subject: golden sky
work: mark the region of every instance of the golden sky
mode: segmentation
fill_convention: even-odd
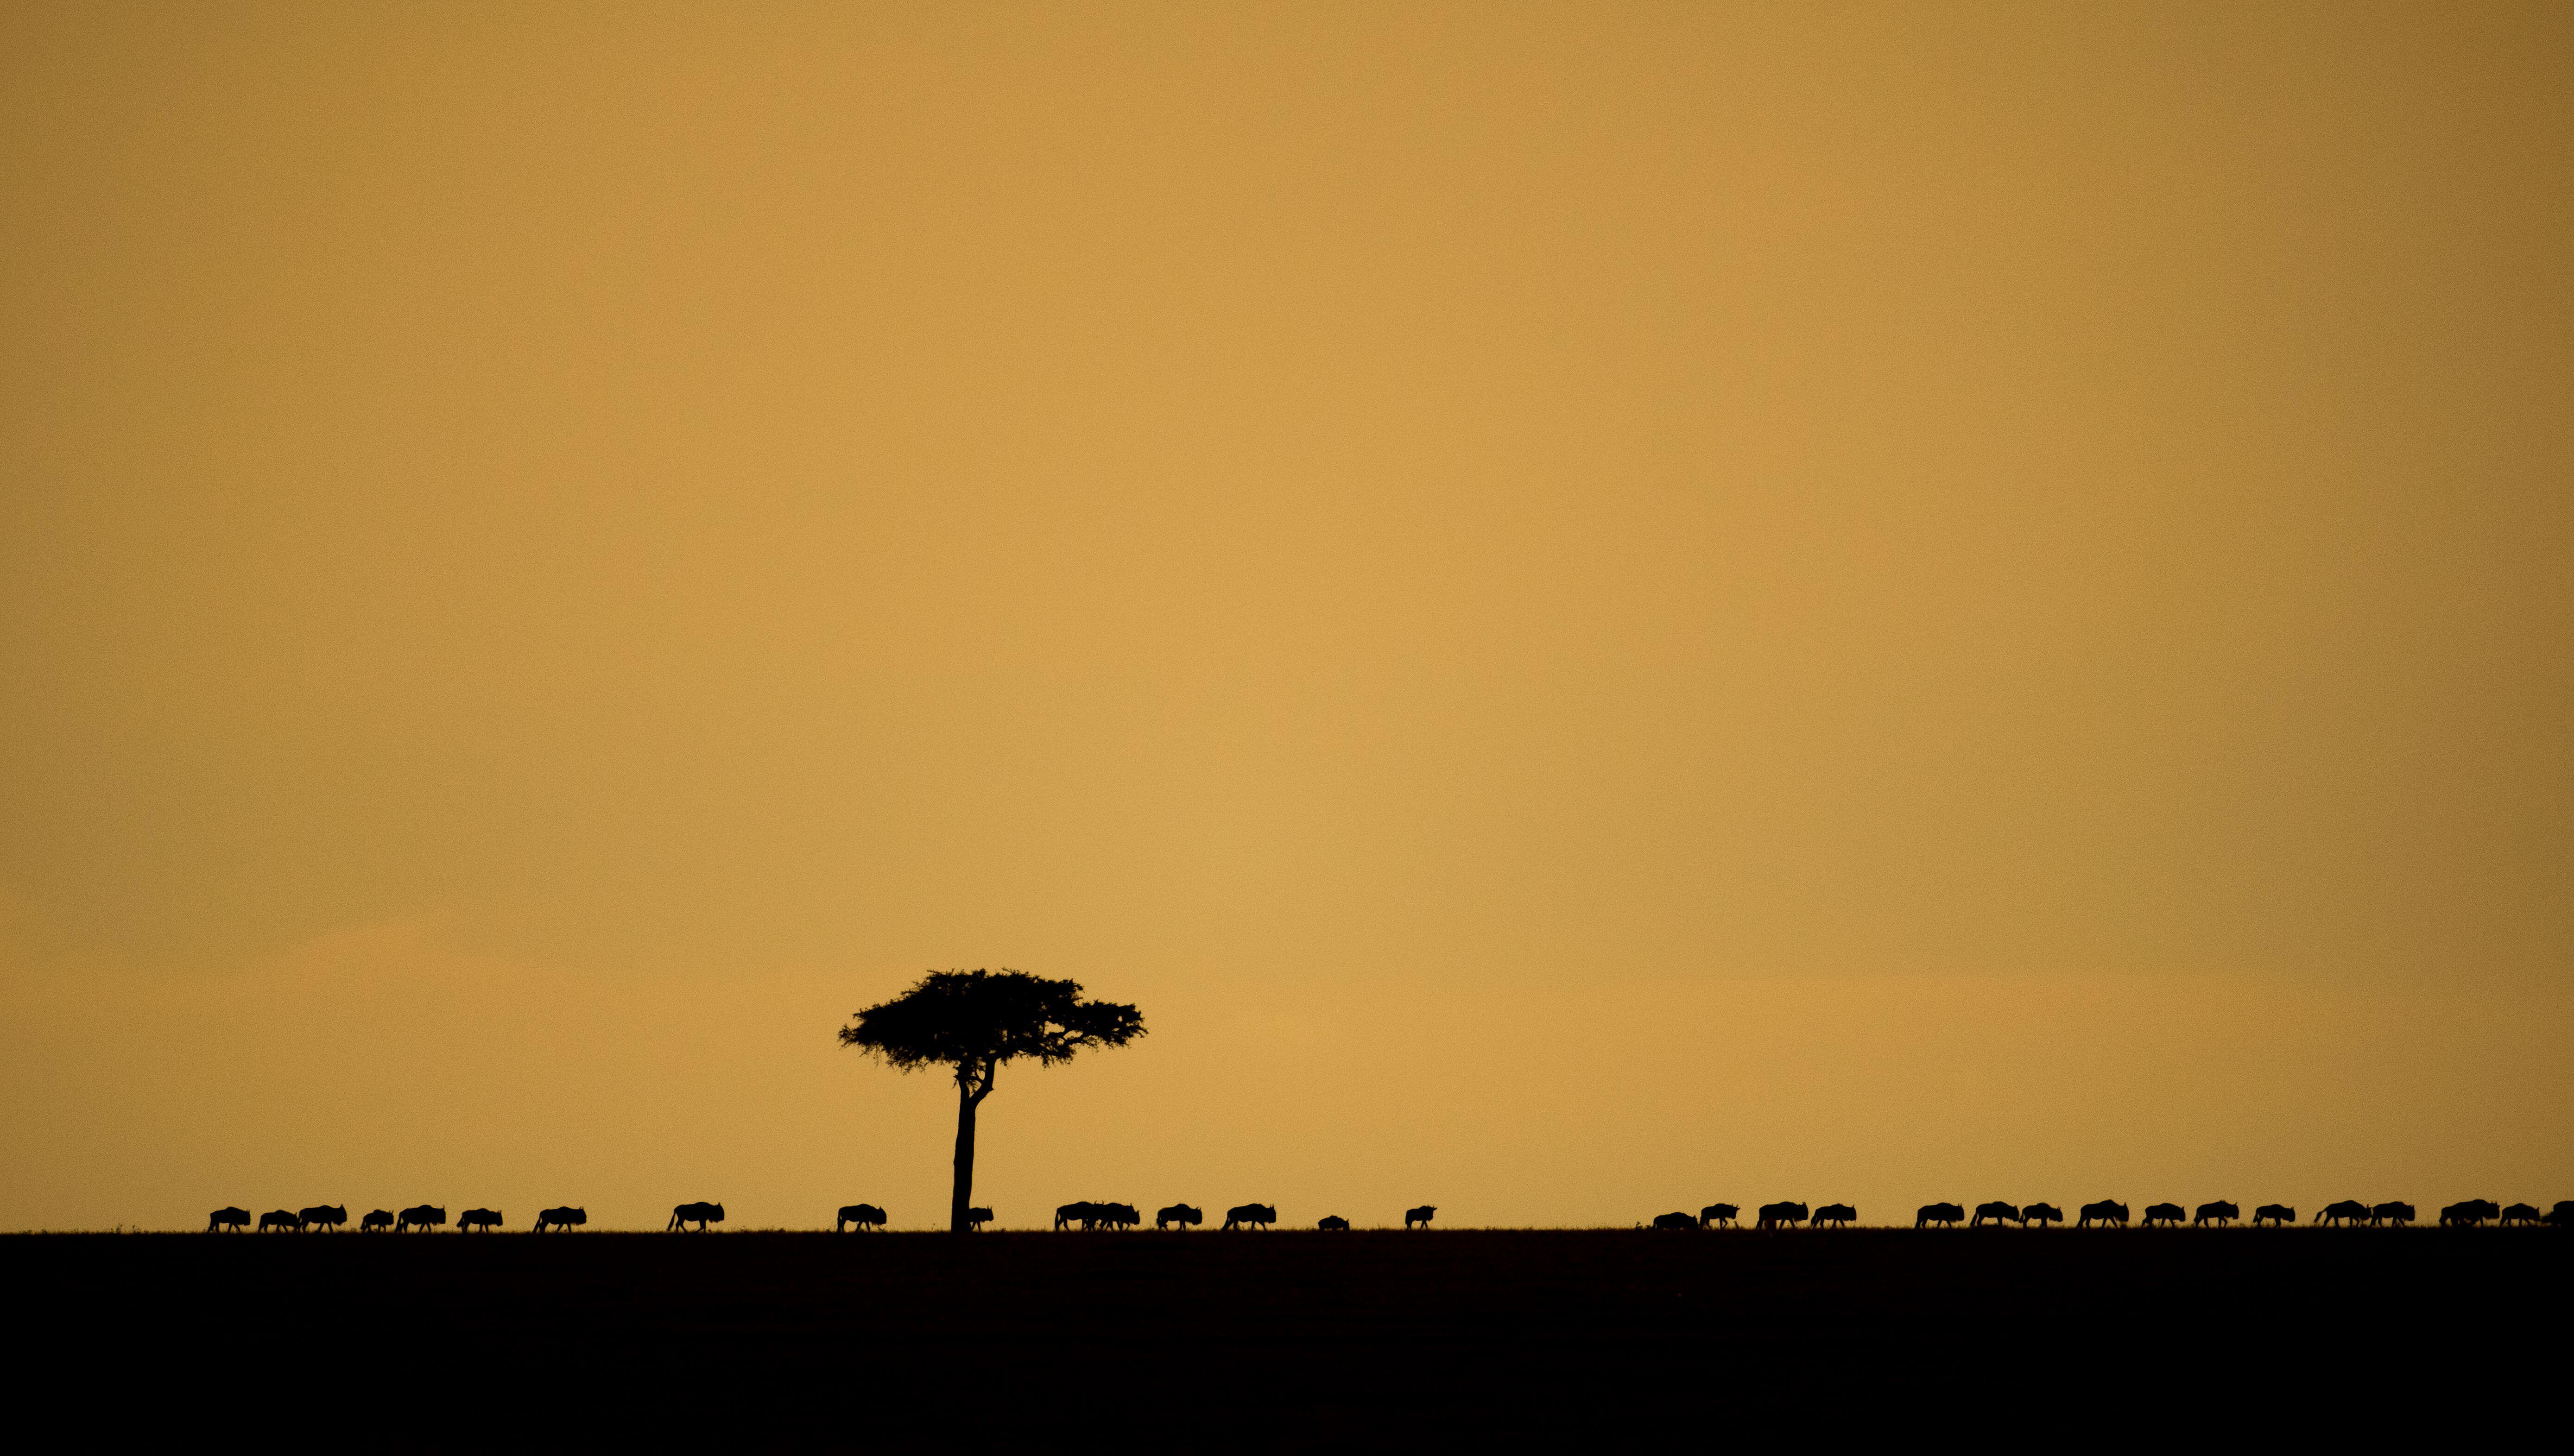
[[[2563,5],[335,5],[0,9],[0,1228],[186,1223],[213,1206],[583,1203],[612,1226],[720,1198],[739,1224],[809,1224],[862,1197],[921,1227],[942,1217],[952,1095],[834,1047],[835,1027],[928,968],[1013,965],[1144,1005],[1146,1041],[1061,1070],[1006,1069],[984,1114],[977,1198],[1017,1225],[1070,1198],[1279,1204],[1283,1218],[1616,1224],[1716,1199],[1850,1199],[1874,1222],[1930,1200],[2574,1196],[2574,13]]]

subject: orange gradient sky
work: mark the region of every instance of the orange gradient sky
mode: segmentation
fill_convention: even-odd
[[[1884,1222],[1929,1199],[2574,1197],[2574,11],[2559,5],[1473,5],[13,6],[0,21],[0,1228],[190,1224],[214,1206],[586,1203],[600,1225],[656,1224],[679,1199],[725,1200],[736,1225],[809,1225],[861,1197],[920,1227],[942,1218],[953,1093],[836,1048],[836,1026],[929,968],[1013,965],[1144,1006],[1147,1039],[1059,1070],[1005,1069],[983,1116],[978,1198],[1021,1226],[1068,1198],[1279,1204],[1284,1220],[1620,1223],[1716,1199],[1847,1199]]]

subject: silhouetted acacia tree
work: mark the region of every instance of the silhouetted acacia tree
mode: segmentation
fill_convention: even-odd
[[[1123,1046],[1144,1032],[1141,1012],[1133,1005],[1083,999],[1079,982],[1038,977],[1006,969],[996,973],[985,970],[930,972],[899,997],[854,1013],[856,1022],[838,1031],[840,1043],[866,1050],[902,1072],[935,1065],[952,1067],[959,1094],[950,1230],[968,1232],[977,1108],[991,1090],[998,1065],[1025,1056],[1047,1065],[1066,1061],[1088,1046]]]

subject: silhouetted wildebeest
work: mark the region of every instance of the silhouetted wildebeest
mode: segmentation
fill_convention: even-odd
[[[2338,1225],[2347,1227],[2369,1219],[2372,1214],[2369,1205],[2358,1200],[2340,1200],[2325,1206],[2314,1221],[2321,1225]]]
[[[483,1208],[466,1210],[458,1215],[457,1222],[460,1232],[481,1230],[487,1232],[503,1225],[504,1217],[500,1211]]]
[[[1222,1230],[1229,1230],[1239,1227],[1265,1228],[1276,1220],[1276,1213],[1273,1206],[1255,1203],[1228,1208]]]
[[[295,1211],[280,1209],[261,1213],[257,1227],[258,1231],[265,1232],[275,1229],[291,1231],[302,1231],[304,1221]]]
[[[1318,1231],[1349,1231],[1350,1227],[1348,1220],[1340,1215],[1327,1215],[1318,1221]]]
[[[2489,1200],[2471,1199],[2443,1207],[2439,1217],[2440,1226],[2474,1227],[2500,1216],[2500,1206]]]
[[[587,1225],[586,1208],[569,1206],[541,1209],[536,1226],[536,1231],[542,1233],[552,1229],[559,1230]]]
[[[1978,1204],[1969,1223],[1969,1227],[1980,1227],[1989,1222],[1995,1223],[2008,1222],[2024,1226],[2025,1221],[2018,1207],[2005,1201],[1994,1200]]]
[[[2105,1199],[2081,1205],[2078,1211],[2077,1228],[2086,1228],[2095,1221],[2123,1227],[2129,1222],[2129,1209],[2123,1202]]]
[[[966,1216],[967,1231],[979,1231],[983,1225],[993,1220],[994,1216],[992,1210],[985,1207],[969,1207]]]
[[[367,1213],[361,1221],[361,1232],[390,1231],[395,1228],[396,1220],[395,1214],[388,1210],[378,1209]]]
[[[346,1207],[334,1205],[318,1205],[299,1210],[299,1214],[308,1228],[318,1227],[328,1231],[335,1230],[347,1222]]]
[[[396,1227],[396,1233],[416,1228],[424,1231],[447,1224],[448,1218],[447,1211],[442,1207],[424,1204],[404,1209],[399,1214]]]
[[[2037,1202],[2023,1205],[2021,1211],[2024,1227],[2026,1223],[2050,1224],[2061,1224],[2064,1216],[2061,1210],[2048,1203]]]
[[[247,1210],[237,1207],[226,1207],[215,1210],[211,1213],[207,1232],[213,1232],[221,1230],[242,1231],[249,1229],[252,1217]]]
[[[1140,1226],[1141,1216],[1136,1207],[1118,1202],[1103,1202],[1094,1205],[1101,1223],[1112,1232]]]
[[[1095,1228],[1097,1221],[1097,1213],[1095,1205],[1088,1201],[1078,1201],[1059,1206],[1055,1212],[1053,1224],[1054,1230],[1061,1231],[1074,1224],[1079,1224],[1084,1230]]]
[[[2141,1225],[2147,1229],[2160,1225],[2177,1227],[2188,1214],[2179,1205],[2166,1202],[2148,1205],[2143,1212]]]
[[[1655,1216],[1650,1227],[1657,1230],[1697,1231],[1701,1226],[1698,1220],[1685,1212],[1672,1212]]]
[[[1737,1226],[1739,1206],[1729,1203],[1709,1204],[1701,1210],[1699,1217],[1702,1228],[1718,1225]]]
[[[1917,1213],[1917,1229],[1934,1225],[1952,1226],[1965,1218],[1965,1210],[1958,1204],[1951,1202],[1935,1202],[1921,1206]]]
[[[2542,1220],[2553,1227],[2574,1227],[2574,1200],[2558,1201]]]
[[[2218,1200],[2198,1205],[2194,1212],[2193,1227],[2213,1223],[2224,1226],[2241,1217],[2239,1207],[2230,1201]]]
[[[887,1215],[881,1208],[871,1204],[860,1203],[839,1208],[835,1218],[835,1233],[844,1231],[849,1225],[854,1225],[861,1231],[880,1229],[887,1223]]]
[[[1154,1221],[1158,1232],[1173,1224],[1189,1227],[1202,1224],[1203,1215],[1201,1209],[1182,1203],[1168,1206],[1157,1211]]]
[[[1416,1227],[1427,1229],[1438,1211],[1436,1205],[1423,1205],[1405,1210],[1405,1227],[1408,1232]]]
[[[2516,1202],[2501,1209],[2498,1220],[2501,1225],[2536,1226],[2541,1218],[2541,1211],[2533,1205],[2523,1202]]]
[[[2256,1208],[2252,1221],[2256,1227],[2266,1222],[2274,1226],[2292,1224],[2297,1216],[2294,1207],[2276,1204],[2266,1204]]]
[[[1773,1229],[1783,1225],[1793,1225],[1805,1222],[1808,1217],[1808,1207],[1801,1202],[1783,1201],[1759,1206],[1757,1213],[1757,1228],[1762,1229]]]
[[[1835,1203],[1821,1206],[1814,1211],[1811,1226],[1820,1228],[1825,1226],[1844,1227],[1856,1221],[1857,1215],[1854,1205]]]
[[[2376,1204],[2370,1211],[2370,1221],[2372,1226],[2384,1223],[2392,1223],[2400,1227],[2414,1221],[2417,1215],[2413,1205],[2399,1200]]]
[[[675,1205],[664,1231],[686,1231],[686,1225],[694,1222],[697,1231],[705,1231],[709,1222],[723,1222],[725,1215],[722,1204],[710,1202],[691,1202]]]

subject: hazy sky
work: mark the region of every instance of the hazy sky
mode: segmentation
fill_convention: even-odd
[[[861,1197],[915,1226],[941,1219],[952,1093],[836,1049],[832,1031],[927,968],[1014,965],[1145,1006],[1146,1041],[1069,1069],[1005,1071],[985,1112],[979,1196],[1016,1225],[1071,1197],[1242,1202],[1381,1223],[1426,1200],[1460,1223],[1622,1222],[1715,1199],[1850,1198],[1875,1222],[1931,1198],[2560,1198],[2574,1179],[2574,10],[2561,5],[362,6],[0,9],[0,1227],[186,1223],[215,1206],[583,1203],[614,1225],[709,1197],[749,1224],[808,1224]]]

